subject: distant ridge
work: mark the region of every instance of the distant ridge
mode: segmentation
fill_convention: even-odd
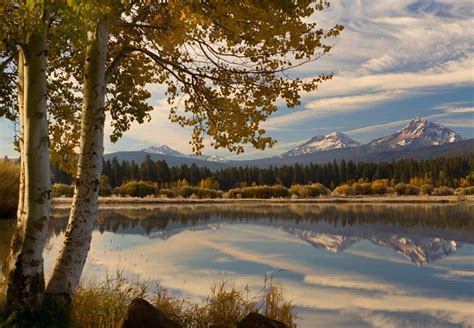
[[[334,132],[324,136],[316,136],[295,148],[278,156],[264,158],[253,160],[231,161],[218,156],[198,155],[191,154],[187,155],[175,150],[168,146],[162,145],[149,147],[140,151],[127,151],[112,153],[104,155],[106,160],[116,157],[120,161],[134,161],[139,164],[148,156],[153,160],[165,160],[171,166],[190,165],[195,164],[200,167],[207,167],[212,170],[216,170],[227,167],[236,166],[253,166],[262,167],[312,163],[319,164],[330,162],[334,160],[340,161],[342,160],[358,162],[374,162],[389,161],[404,158],[410,158],[416,160],[426,159],[444,156],[452,156],[471,152],[474,153],[474,139],[464,140],[452,130],[442,125],[419,118],[415,118],[403,128],[387,136],[373,140],[367,144],[363,145],[342,132]]]

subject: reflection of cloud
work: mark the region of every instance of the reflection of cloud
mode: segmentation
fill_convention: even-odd
[[[123,235],[106,232],[102,234],[94,232],[91,255],[86,270],[99,275],[104,268],[114,269],[122,262],[128,274],[146,279],[156,279],[165,287],[181,293],[185,296],[197,299],[207,296],[211,285],[225,280],[234,282],[238,286],[248,285],[253,293],[258,292],[263,283],[263,275],[268,265],[276,271],[282,269],[289,272],[277,278],[283,285],[289,298],[297,305],[309,311],[332,311],[351,314],[346,317],[356,317],[375,326],[382,323],[398,325],[408,321],[399,320],[410,312],[419,315],[430,313],[436,318],[442,318],[443,322],[474,324],[474,315],[471,310],[472,299],[459,299],[423,294],[423,289],[415,289],[411,286],[375,279],[370,275],[364,275],[346,266],[331,266],[331,261],[323,262],[329,253],[304,261],[293,255],[287,240],[293,238],[281,230],[257,227],[253,225],[239,225],[218,230],[198,231],[184,231],[166,240],[152,239],[139,235]],[[47,258],[56,247],[55,243],[61,240],[61,236],[51,240],[53,247],[46,253]],[[296,251],[309,247],[298,241]],[[348,259],[340,258],[337,263]],[[379,274],[383,275],[383,269]]]
[[[405,292],[398,287],[400,286],[390,285],[389,283],[381,281],[376,281],[363,276],[352,274],[336,274],[332,272],[323,274],[318,272],[314,275],[308,275],[304,277],[304,283],[317,286],[338,288],[353,289],[357,289],[366,291],[390,293],[396,294]]]

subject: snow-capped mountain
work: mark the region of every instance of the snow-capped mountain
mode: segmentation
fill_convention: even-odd
[[[434,146],[456,142],[462,140],[461,136],[460,136],[450,129],[442,125],[431,122],[421,118],[416,118],[411,121],[402,129],[388,136],[373,140],[368,145],[373,148],[392,149],[425,146]]]
[[[330,150],[343,148],[356,147],[362,144],[354,140],[347,135],[343,133],[339,132],[333,132],[325,136],[316,136],[296,148],[285,153],[280,156],[295,156]]]
[[[171,156],[185,157],[186,155],[180,152],[173,149],[166,145],[160,145],[158,146],[152,146],[142,150],[144,151],[144,152],[152,154],[168,155]]]
[[[166,155],[171,156],[178,157],[182,157],[186,158],[203,160],[215,162],[222,162],[226,161],[226,159],[218,156],[212,155],[204,155],[188,154],[184,154],[178,151],[177,151],[166,145],[160,145],[158,146],[152,146],[142,150],[144,152],[150,154]]]

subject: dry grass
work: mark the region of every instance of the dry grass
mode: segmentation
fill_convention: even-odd
[[[13,217],[16,213],[17,208],[18,204],[19,184],[19,172],[20,172],[18,164],[10,161],[0,161],[0,218],[4,218]]]
[[[180,322],[185,327],[205,328],[214,325],[227,325],[236,323],[245,317],[249,312],[257,311],[273,319],[279,320],[285,323],[290,327],[296,327],[296,316],[293,304],[289,301],[285,300],[282,286],[274,283],[272,279],[265,279],[264,288],[256,295],[251,295],[248,286],[239,288],[230,283],[226,282],[211,287],[209,296],[200,302],[172,296],[168,290],[158,285],[153,288],[149,288],[149,283],[145,281],[136,281],[125,278],[121,271],[113,277],[107,277],[104,281],[96,282],[87,282],[80,286],[73,303],[72,322],[76,328],[95,327],[106,327],[110,328],[119,327],[126,313],[128,304],[136,297],[140,297],[146,299],[176,321]]]

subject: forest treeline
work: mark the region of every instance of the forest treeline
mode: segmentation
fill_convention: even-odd
[[[288,188],[296,184],[309,185],[313,183],[319,183],[332,190],[338,186],[359,181],[372,182],[376,180],[388,179],[391,186],[401,183],[417,185],[429,184],[435,187],[447,186],[451,188],[466,187],[473,185],[474,179],[474,155],[452,157],[417,161],[409,159],[377,163],[355,163],[351,161],[336,161],[325,164],[294,165],[288,166],[261,168],[255,167],[233,167],[212,171],[205,167],[199,167],[194,164],[169,167],[166,161],[153,161],[148,155],[140,165],[134,162],[125,161],[119,162],[116,158],[104,161],[103,175],[107,177],[107,184],[112,189],[132,180],[139,180],[157,183],[161,188],[169,188],[177,184],[193,186],[200,186],[204,180],[206,184],[210,184],[207,189],[218,189],[225,191],[235,188],[251,186],[265,186],[281,185]],[[53,172],[53,183],[72,184],[72,177],[54,167]]]

